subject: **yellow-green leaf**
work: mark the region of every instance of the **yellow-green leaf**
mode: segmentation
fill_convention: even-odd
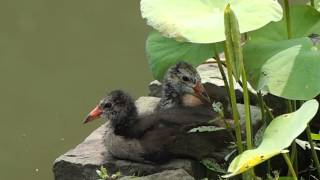
[[[266,129],[264,133],[262,142],[258,148],[246,151],[236,157],[231,163],[228,169],[229,174],[223,176],[226,178],[234,176],[243,172],[282,152],[286,148],[290,145],[295,138],[304,131],[308,123],[315,115],[317,111],[319,106],[317,101],[313,99],[308,101],[301,106],[298,110],[292,113],[286,114],[279,116],[273,120]]]
[[[311,138],[314,140],[320,141],[320,134],[317,134],[311,133]]]

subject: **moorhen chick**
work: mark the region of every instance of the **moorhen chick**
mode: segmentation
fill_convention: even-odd
[[[225,142],[221,140],[215,142],[212,138],[204,138],[200,136],[188,133],[187,132],[190,128],[195,127],[204,122],[210,121],[212,117],[216,116],[215,112],[203,110],[188,107],[170,108],[152,114],[144,115],[138,115],[136,107],[131,97],[122,91],[117,90],[112,92],[100,101],[96,108],[91,111],[85,121],[86,123],[100,117],[111,122],[106,124],[111,128],[105,135],[105,144],[110,154],[116,158],[146,163],[158,163],[165,162],[173,157],[190,157],[198,160],[206,156],[210,156],[213,151],[219,147],[226,146]],[[217,138],[227,138],[225,137],[219,137],[228,134],[225,132],[217,133]],[[191,147],[185,145],[191,143]],[[185,141],[193,141],[191,142],[183,142]],[[207,136],[207,134],[202,135]]]
[[[203,110],[208,111],[213,111],[212,102],[211,100],[218,101],[223,104],[223,109],[225,117],[230,118],[229,107],[228,109],[229,104],[224,97],[220,96],[220,94],[211,90],[215,88],[210,87],[210,97],[205,88],[201,83],[201,79],[199,74],[196,69],[192,65],[182,61],[174,65],[169,68],[166,73],[163,80],[162,87],[162,95],[157,110],[161,111],[172,107],[202,107]],[[222,119],[218,120],[213,125],[226,127]]]
[[[182,61],[177,63],[177,64],[170,67],[167,71],[165,75],[163,80],[162,91],[162,95],[159,106],[160,110],[169,108],[174,107],[185,106],[189,106],[191,107],[203,105],[211,106],[211,101],[204,87],[201,83],[201,79],[199,74],[193,66],[187,63]]]

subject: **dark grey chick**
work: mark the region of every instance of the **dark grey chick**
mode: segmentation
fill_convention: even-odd
[[[201,83],[201,79],[195,68],[191,65],[185,62],[180,62],[175,65],[169,68],[163,80],[162,91],[162,96],[160,102],[159,108],[160,110],[169,108],[173,107],[186,106],[192,107],[206,104],[210,106],[211,102],[209,97],[205,89]]]

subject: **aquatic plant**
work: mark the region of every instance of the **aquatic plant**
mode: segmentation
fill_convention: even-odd
[[[183,60],[195,65],[199,65],[209,58],[214,57],[219,65],[227,67],[227,76],[230,81],[225,80],[229,93],[235,127],[236,140],[238,155],[230,164],[226,178],[242,173],[244,179],[252,179],[255,175],[253,168],[257,165],[277,155],[282,154],[290,172],[287,174],[298,180],[297,155],[297,150],[294,139],[305,130],[311,147],[313,162],[319,178],[320,176],[320,167],[318,157],[312,142],[316,135],[311,133],[309,123],[314,117],[318,110],[318,103],[314,98],[320,94],[320,45],[319,41],[320,27],[319,1],[310,0],[310,5],[291,5],[288,0],[283,0],[283,8],[276,0],[206,0],[202,1],[196,0],[141,0],[141,15],[154,30],[149,36],[146,43],[146,49],[150,67],[156,79],[161,80],[167,68],[178,61]],[[266,126],[259,146],[255,147],[252,142],[252,137],[248,83],[254,88],[259,102]],[[246,131],[246,147],[242,143],[241,130],[235,96],[234,81],[241,82],[243,89],[245,109]],[[274,118],[262,97],[262,91],[282,98],[287,104],[287,113]],[[219,55],[223,51],[225,55],[225,62],[221,61]],[[290,158],[288,155],[290,143],[291,147]],[[270,173],[270,166],[267,171]]]

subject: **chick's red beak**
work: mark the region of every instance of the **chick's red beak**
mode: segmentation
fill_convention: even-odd
[[[86,118],[83,123],[87,123],[96,119],[100,118],[102,113],[102,110],[100,106],[99,105],[97,106],[90,112]]]
[[[193,88],[195,95],[202,99],[203,100],[204,100],[210,103],[211,101],[204,87],[201,83],[202,82],[197,82],[195,86]]]

